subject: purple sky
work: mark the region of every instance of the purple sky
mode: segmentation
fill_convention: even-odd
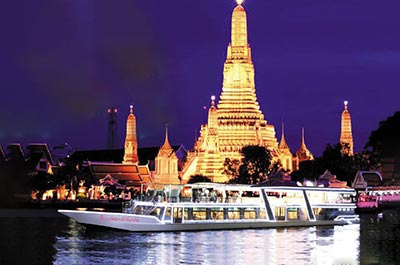
[[[163,142],[166,122],[168,123],[170,142],[192,148],[195,132],[205,120],[204,105],[209,106],[211,94],[220,98],[223,66],[230,37],[231,14],[236,2],[232,0],[174,0],[110,1],[106,0],[68,1],[25,1],[3,2],[0,12],[1,35],[0,48],[1,103],[0,108],[0,144],[4,147],[13,142],[45,142],[52,146],[66,142],[80,149],[100,149],[106,147],[108,108],[112,106],[118,107],[119,139],[122,148],[125,135],[125,121],[132,103],[137,120],[139,146],[160,146]],[[255,67],[256,94],[266,120],[275,126],[278,140],[281,136],[281,121],[285,123],[286,140],[294,153],[300,146],[301,128],[305,127],[306,145],[318,157],[327,144],[337,144],[340,133],[340,118],[344,100],[348,100],[352,119],[355,151],[361,151],[371,132],[377,128],[380,121],[400,110],[400,21],[398,13],[400,6],[399,0],[369,1],[364,0],[308,1],[289,0],[285,1],[245,0],[248,22],[248,35]]]

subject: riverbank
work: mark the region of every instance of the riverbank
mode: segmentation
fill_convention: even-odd
[[[51,200],[47,201],[29,201],[21,202],[17,204],[10,206],[4,207],[0,207],[0,217],[21,218],[39,217],[48,218],[65,218],[65,216],[58,213],[58,209],[94,209],[108,211],[114,211],[116,212],[121,211],[123,202],[120,200],[115,200],[111,201],[105,200],[86,200],[64,201],[56,201]]]
[[[21,208],[17,208],[13,209],[5,208],[0,208],[0,218],[53,218],[64,218],[66,217],[58,213],[57,209],[43,209]]]

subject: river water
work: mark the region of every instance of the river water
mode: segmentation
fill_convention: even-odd
[[[381,218],[376,215],[362,215],[360,224],[343,226],[299,228],[193,232],[165,233],[133,233],[101,229],[87,229],[74,221],[60,216],[51,210],[0,210],[0,264],[108,264],[256,264],[316,264],[400,264],[400,210],[386,210]]]

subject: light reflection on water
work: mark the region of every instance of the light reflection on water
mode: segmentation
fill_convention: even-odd
[[[215,231],[164,233],[131,233],[107,230],[95,230],[87,229],[70,219],[68,226],[63,234],[57,236],[54,245],[56,252],[53,264],[192,264],[254,264],[254,260],[261,264],[359,264],[360,242],[359,238],[360,232],[359,225],[349,225],[345,226],[278,229],[241,230],[227,231]]]

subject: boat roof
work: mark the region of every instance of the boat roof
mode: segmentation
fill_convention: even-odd
[[[258,191],[259,187],[243,184],[226,184],[222,183],[202,182],[196,182],[198,183],[186,184],[185,183],[184,187],[189,187],[193,189],[210,188],[219,190],[238,191]]]
[[[299,186],[295,187],[287,186],[271,186],[269,187],[262,187],[264,190],[269,191],[292,191],[303,190],[307,191],[324,192],[328,192],[347,193],[354,193],[356,189],[348,188],[341,188],[323,187],[319,187]]]
[[[201,188],[210,188],[219,190],[238,191],[259,191],[261,188],[267,191],[275,192],[282,191],[297,191],[302,190],[320,192],[332,192],[349,193],[353,193],[356,191],[351,188],[343,188],[321,187],[297,186],[259,186],[255,185],[237,184],[211,183],[213,182],[198,182],[200,183],[187,184],[183,186],[197,189],[196,188],[200,189]]]

